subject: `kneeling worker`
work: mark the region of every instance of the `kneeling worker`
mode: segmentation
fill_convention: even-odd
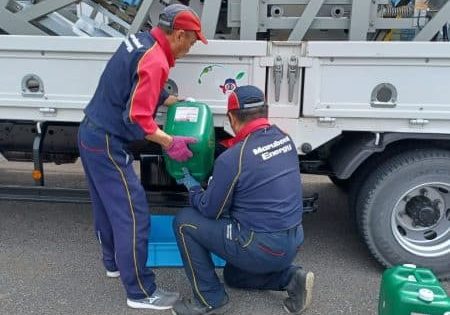
[[[286,290],[288,296],[284,301],[284,308],[290,313],[299,314],[307,308],[311,301],[314,274],[292,264],[296,256],[298,247],[303,243],[301,180],[297,153],[292,139],[275,125],[270,125],[267,116],[268,110],[263,92],[254,86],[243,86],[235,89],[228,98],[228,117],[232,128],[236,136],[225,143],[228,149],[217,158],[214,167],[213,175],[206,190],[185,170],[185,176],[178,181],[188,188],[191,207],[183,209],[174,219],[174,228],[187,276],[193,288],[194,300],[180,300],[174,305],[173,313],[181,315],[214,313],[227,310],[228,298],[223,285],[216,275],[210,253],[215,253],[227,261],[224,270],[224,279],[227,285],[234,288],[276,290]]]

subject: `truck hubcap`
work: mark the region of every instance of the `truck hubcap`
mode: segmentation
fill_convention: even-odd
[[[431,257],[438,257],[450,253],[450,185],[442,183],[427,183],[413,188],[406,192],[397,202],[392,212],[391,225],[392,231],[396,239],[405,250],[418,256]]]
[[[428,227],[432,226],[437,223],[440,217],[440,210],[438,206],[440,201],[438,200],[434,201],[434,202],[427,197],[419,195],[412,198],[407,202],[405,209],[408,215],[412,220],[412,225],[415,226]]]

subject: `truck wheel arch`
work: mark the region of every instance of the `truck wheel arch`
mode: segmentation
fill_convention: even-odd
[[[450,140],[450,135],[446,134],[405,133],[381,133],[359,132],[352,132],[346,133],[344,132],[342,137],[334,146],[329,156],[328,162],[332,173],[336,178],[344,180],[349,178],[360,168],[377,154],[386,155],[391,155],[399,151],[398,147],[403,146],[407,146],[411,147],[412,144],[418,144],[416,140],[422,142],[424,146],[431,146],[430,140],[438,147],[444,146],[450,149],[450,145],[445,142]]]

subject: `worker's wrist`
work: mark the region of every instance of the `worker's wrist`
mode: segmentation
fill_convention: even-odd
[[[166,150],[171,147],[171,146],[173,142],[173,137],[167,134],[163,131],[157,127],[156,131],[151,134],[147,134],[145,137],[146,140],[154,142],[158,144],[165,150]]]
[[[164,104],[165,106],[169,106],[173,104],[174,104],[179,101],[178,97],[174,95],[170,95],[165,99]]]
[[[191,193],[197,193],[203,191],[203,189],[200,183],[197,182],[197,183],[189,187],[188,190]]]
[[[168,137],[164,137],[161,142],[160,144],[163,149],[166,150],[170,148],[172,146],[173,142],[173,137],[172,137],[168,135],[166,136]]]

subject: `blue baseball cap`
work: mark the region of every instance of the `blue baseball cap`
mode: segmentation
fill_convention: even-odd
[[[228,111],[240,109],[244,109],[258,107],[266,105],[264,93],[258,88],[254,86],[250,85],[241,86],[234,89],[231,93],[228,98]]]

